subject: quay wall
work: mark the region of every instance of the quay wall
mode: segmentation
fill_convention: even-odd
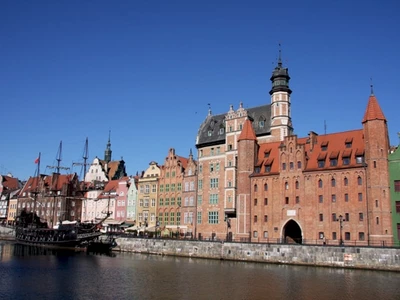
[[[15,229],[12,227],[0,226],[0,239],[3,240],[14,240],[15,238]]]
[[[395,248],[329,246],[318,246],[286,244],[233,243],[229,242],[196,241],[188,240],[171,240],[157,239],[127,238],[121,237],[116,240],[118,246],[113,250],[124,252],[130,252],[171,256],[179,256],[197,258],[268,263],[300,265],[331,267],[366,269],[396,271],[400,271],[400,249]]]

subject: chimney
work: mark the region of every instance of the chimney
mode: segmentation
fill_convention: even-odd
[[[314,146],[317,142],[317,138],[318,134],[313,131],[310,131],[308,135],[309,135],[310,150],[312,151]]]

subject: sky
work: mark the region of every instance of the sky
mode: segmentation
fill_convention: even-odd
[[[400,25],[400,0],[333,1],[306,0],[268,1],[208,1],[177,1],[173,0],[135,1],[72,0],[44,1],[1,0],[0,5],[0,107],[2,125],[0,147],[0,175],[10,173],[22,180],[28,179],[36,170],[35,160],[41,152],[41,173],[50,174],[53,170],[46,166],[55,166],[60,142],[63,146],[61,165],[82,176],[82,168],[71,164],[83,161],[85,138],[89,139],[89,162],[95,157],[103,158],[110,131],[113,160],[125,159],[128,176],[147,169],[151,160],[163,164],[170,148],[175,148],[177,155],[188,157],[191,148],[197,158],[195,144],[197,131],[207,115],[210,106],[213,114],[227,113],[231,104],[236,110],[242,101],[245,109],[270,103],[271,73],[277,62],[279,45],[281,44],[283,62],[291,77],[291,111],[295,134],[303,138],[311,130],[320,134],[359,129],[370,93],[371,77],[375,94],[388,121],[391,145],[399,145],[399,115]]]

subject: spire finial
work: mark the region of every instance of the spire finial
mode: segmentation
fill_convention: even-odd
[[[280,41],[278,45],[279,47],[279,53],[278,62],[278,66],[281,67],[282,65],[282,54],[281,45]]]
[[[209,102],[208,104],[208,109],[209,107],[208,114],[210,117],[212,114],[211,108],[211,104]]]
[[[373,85],[372,78],[371,76],[370,81],[371,95],[374,95],[373,89]]]

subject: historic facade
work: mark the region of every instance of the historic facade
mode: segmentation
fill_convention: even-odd
[[[277,67],[273,70],[271,78],[272,83],[270,104],[244,110],[242,102],[236,111],[232,106],[226,114],[213,116],[210,110],[206,119],[200,127],[197,138],[198,160],[197,230],[199,238],[213,239],[217,238],[259,242],[276,241],[331,243],[342,243],[358,245],[386,245],[392,243],[391,213],[387,162],[389,149],[387,122],[372,89],[362,123],[362,129],[322,135],[310,131],[309,137],[299,138],[293,134],[290,107],[289,69],[283,67],[280,58]]]
[[[193,157],[192,151],[191,149],[184,174],[182,188],[183,186],[182,197],[182,207],[181,211],[182,217],[181,224],[187,227],[186,236],[192,238],[196,237],[196,233],[197,197],[197,171],[198,173],[197,163]]]
[[[181,216],[182,218],[182,188],[184,180],[184,172],[186,168],[188,160],[187,158],[176,155],[174,148],[170,148],[161,169],[159,181],[158,207],[157,207],[159,226],[165,227],[170,229],[173,231],[177,231],[179,226],[185,232],[187,228],[181,225],[182,223]]]
[[[138,182],[139,176],[134,176],[130,177],[130,184],[127,197],[127,220],[132,221],[130,222],[136,221],[137,217],[136,208],[137,210],[138,194]]]

